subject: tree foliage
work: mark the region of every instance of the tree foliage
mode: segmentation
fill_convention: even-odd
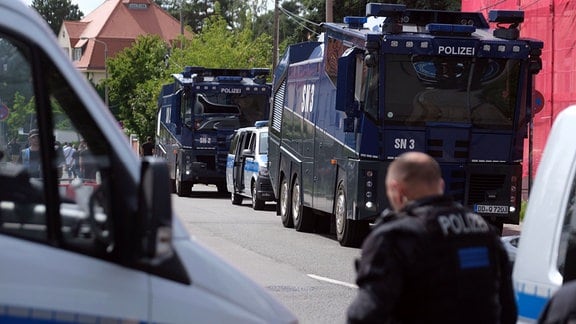
[[[105,81],[109,88],[109,97],[111,105],[116,107],[117,119],[121,121],[126,129],[132,133],[138,134],[142,138],[150,134],[151,127],[148,123],[153,123],[156,105],[155,100],[159,90],[151,88],[165,77],[165,56],[168,52],[168,45],[157,35],[145,35],[137,38],[133,45],[116,54],[114,58],[107,60],[109,79]],[[143,120],[141,115],[145,116]]]
[[[238,0],[205,0],[201,1],[181,0],[156,0],[154,1],[178,20],[181,16],[184,25],[189,26],[194,33],[200,33],[206,25],[209,17],[218,16],[222,17],[230,28],[243,29],[247,25],[253,23],[253,19],[259,13],[265,13],[266,0],[236,1]]]
[[[80,20],[84,15],[79,9],[78,5],[72,4],[70,0],[33,0],[31,7],[35,9],[46,21],[57,36],[64,20]]]
[[[13,103],[10,113],[6,121],[7,133],[10,138],[16,137],[18,133],[19,129],[23,125],[33,125],[35,122],[35,111],[34,98],[29,99],[27,100],[24,96],[17,92],[14,94]]]
[[[207,24],[202,33],[198,34],[181,49],[174,49],[170,59],[170,66],[174,67],[173,72],[181,72],[184,67],[192,65],[216,68],[236,68],[271,67],[272,39],[268,34],[264,34],[254,37],[252,30],[249,25],[240,30],[234,29],[229,29],[225,20],[220,16],[214,16],[209,18]]]

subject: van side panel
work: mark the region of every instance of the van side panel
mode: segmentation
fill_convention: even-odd
[[[559,269],[559,264],[564,262],[563,256],[559,258],[559,251],[566,248],[560,239],[570,193],[574,183],[576,164],[576,146],[574,142],[576,135],[576,106],[572,106],[560,113],[554,124],[543,153],[543,157],[539,167],[529,199],[514,267],[513,276],[519,310],[519,318],[528,322],[535,321],[540,314],[546,302],[563,282],[563,276]]]
[[[148,302],[149,294],[148,275],[144,272],[135,270],[112,263],[44,245],[0,235],[0,259],[2,263],[0,270],[0,309],[0,322],[22,321],[23,322],[44,320],[48,322],[55,321],[76,321],[80,318],[90,319],[94,322],[121,322],[125,321],[148,322]]]

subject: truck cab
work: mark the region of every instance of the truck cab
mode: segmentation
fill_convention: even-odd
[[[567,282],[576,279],[576,146],[573,141],[576,136],[576,106],[571,106],[561,112],[555,120],[546,144],[529,197],[513,271],[513,277],[519,310],[519,320],[523,323],[536,322],[546,303],[558,288]]]
[[[256,121],[268,118],[269,109],[270,85],[265,82],[270,70],[263,68],[241,69],[220,69],[188,66],[180,73],[173,75],[173,82],[163,86],[158,103],[156,141],[159,149],[157,155],[167,162],[174,191],[180,196],[189,195],[194,184],[203,184],[216,185],[219,193],[227,193],[225,173],[227,156],[234,131],[238,128],[252,126]]]
[[[268,170],[268,125],[267,121],[260,121],[255,123],[254,127],[241,128],[236,131],[231,143],[230,150],[227,160],[226,176],[227,188],[231,195],[231,202],[235,205],[240,205],[245,197],[251,199],[253,210],[260,210],[264,209],[266,201],[274,201],[275,199],[270,180]]]
[[[164,161],[157,158],[138,158],[117,122],[87,80],[75,68],[59,46],[52,31],[39,15],[19,1],[1,1],[0,8],[0,61],[3,67],[0,72],[0,244],[0,322],[88,322],[223,323],[228,322],[259,323],[296,323],[295,317],[266,291],[192,239],[178,219],[172,215],[168,170]],[[59,144],[66,140],[82,147],[79,157],[80,170],[77,177],[62,176],[64,165]]]

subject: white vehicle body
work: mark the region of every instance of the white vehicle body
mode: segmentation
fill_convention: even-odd
[[[226,181],[227,189],[231,194],[231,198],[232,204],[240,205],[244,197],[251,199],[253,209],[258,210],[263,209],[266,201],[273,201],[275,199],[268,172],[268,127],[266,121],[260,121],[253,127],[247,127],[236,130],[230,146],[230,150],[227,156],[226,173]]]
[[[38,127],[40,142],[40,176],[34,179],[23,166],[16,163],[18,152],[5,154],[8,141],[4,136],[16,122],[9,115],[4,124],[0,138],[0,203],[0,322],[84,322],[223,323],[297,323],[297,318],[264,289],[191,238],[177,218],[172,218],[167,167],[160,161],[152,158],[140,160],[133,151],[118,124],[93,88],[82,75],[78,73],[57,43],[54,35],[39,15],[19,1],[0,1],[0,63],[4,64],[1,79],[27,91],[32,107],[31,117],[26,118],[25,133],[32,134],[26,127]],[[81,135],[88,147],[81,178],[69,182],[59,176],[58,152],[54,148],[55,135],[63,125]],[[15,92],[9,92],[1,85],[3,103],[17,96]],[[19,106],[15,100],[10,108]]]
[[[561,112],[556,119],[546,144],[529,199],[514,266],[513,276],[519,311],[519,321],[524,323],[535,322],[539,316],[545,304],[559,287],[565,282],[576,278],[576,241],[573,236],[576,231],[576,143],[576,106],[572,106]]]

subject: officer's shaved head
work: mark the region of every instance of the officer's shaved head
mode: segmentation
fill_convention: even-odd
[[[395,210],[399,210],[409,201],[419,199],[428,196],[443,194],[444,184],[442,177],[440,168],[437,162],[427,154],[419,152],[407,152],[397,157],[390,165],[388,169],[386,179],[387,195],[392,206]]]

